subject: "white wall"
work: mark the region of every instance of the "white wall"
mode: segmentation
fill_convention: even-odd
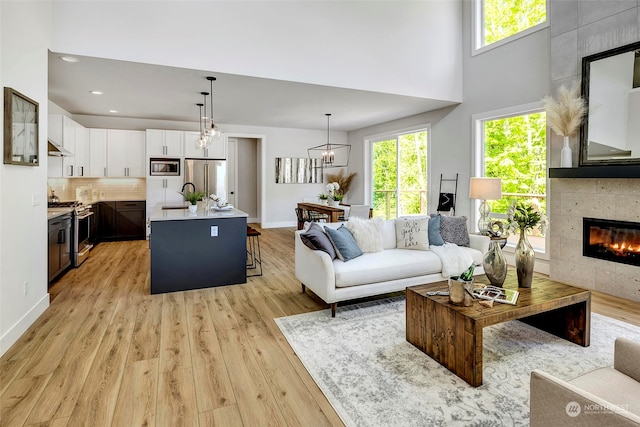
[[[472,225],[475,221],[475,207],[468,197],[469,178],[472,174],[472,115],[518,105],[539,101],[549,93],[550,82],[549,33],[548,28],[475,56],[471,56],[471,29],[471,2],[466,0],[463,4],[463,74],[464,98],[462,103],[456,107],[451,107],[363,129],[349,133],[349,141],[354,147],[360,147],[361,141],[367,136],[424,125],[431,124],[429,183],[429,211],[436,211],[440,173],[446,178],[453,178],[459,172],[459,179],[456,215],[469,217]],[[365,151],[361,147],[353,153],[350,171],[358,173],[355,182],[356,188],[362,188],[364,180]],[[360,193],[358,202],[364,201],[365,195]]]
[[[456,101],[462,98],[461,21],[461,0],[405,1],[275,1],[165,1],[161,2],[129,1],[70,1],[54,3],[54,29],[52,51],[293,81]]]
[[[50,3],[37,1],[24,2],[2,1],[0,5],[0,79],[3,86],[11,87],[39,103],[39,151],[40,165],[35,167],[0,165],[0,356],[4,353],[48,306],[47,229],[46,209],[47,197],[46,185],[47,173],[46,137],[47,121],[47,50],[49,46],[51,26],[51,14]],[[34,207],[31,200],[34,196],[40,198],[40,204]],[[28,282],[28,294],[24,292],[24,282]]]

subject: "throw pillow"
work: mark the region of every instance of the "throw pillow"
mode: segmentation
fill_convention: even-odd
[[[401,249],[429,250],[428,229],[429,217],[405,217],[396,219],[396,248]]]
[[[371,252],[379,252],[383,250],[383,231],[384,223],[382,219],[373,219],[369,220],[350,216],[347,223],[347,228],[353,235],[359,247],[364,253]]]
[[[339,259],[345,262],[362,255],[363,253],[358,246],[352,234],[343,224],[337,229],[333,229],[325,226],[325,231],[334,247],[338,258]]]
[[[458,244],[456,245],[470,247],[470,241],[467,226],[467,217],[465,216],[458,217],[448,216],[441,216],[441,226],[440,230],[442,238],[445,242]]]
[[[428,232],[429,244],[436,246],[441,246],[445,243],[441,235],[440,229],[441,229],[441,214],[435,214],[430,216],[428,227]]]
[[[321,250],[327,253],[332,259],[336,259],[336,252],[331,242],[321,227],[316,223],[312,223],[307,231],[300,234],[302,242],[308,247],[313,250]]]

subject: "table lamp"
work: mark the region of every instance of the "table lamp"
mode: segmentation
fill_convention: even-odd
[[[490,221],[489,220],[490,208],[486,201],[487,200],[496,200],[501,199],[502,195],[501,188],[501,178],[471,177],[470,182],[469,197],[472,199],[478,199],[482,200],[479,210],[478,230],[483,234],[487,233]]]

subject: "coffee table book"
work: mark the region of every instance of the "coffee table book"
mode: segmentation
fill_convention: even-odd
[[[485,285],[479,288],[475,288],[473,292],[474,296],[481,299],[484,299],[507,304],[516,305],[519,296],[519,292],[513,289],[500,288],[498,287]]]

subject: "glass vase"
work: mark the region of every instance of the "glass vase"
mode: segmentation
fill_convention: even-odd
[[[535,260],[535,253],[532,246],[528,240],[524,230],[520,230],[520,238],[515,248],[515,261],[517,273],[518,285],[519,287],[530,288],[532,283],[533,272]]]
[[[489,245],[489,249],[483,258],[483,268],[486,275],[492,285],[500,287],[503,285],[507,274],[507,265],[506,260],[500,246],[500,241],[492,240]]]

